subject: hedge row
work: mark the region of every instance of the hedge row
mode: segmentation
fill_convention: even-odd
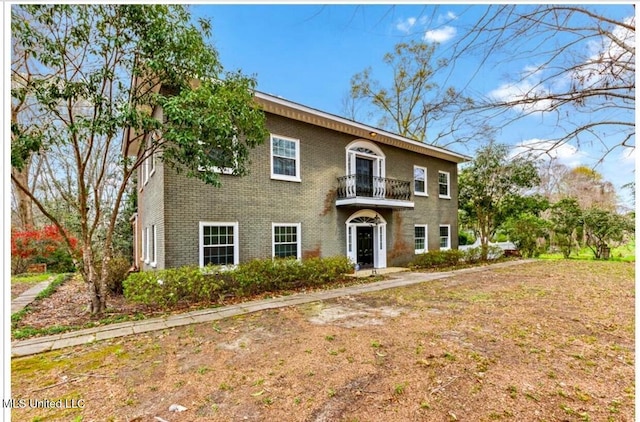
[[[189,266],[171,269],[133,273],[123,282],[124,296],[131,301],[168,307],[180,302],[218,302],[230,295],[238,297],[248,296],[273,291],[315,286],[337,280],[354,270],[350,260],[343,256],[324,258],[312,258],[301,261],[290,259],[269,259],[255,260],[238,265],[236,268],[228,270],[220,267],[208,267],[204,269],[194,266]]]
[[[461,263],[472,264],[479,262],[481,259],[481,247],[471,248],[464,251],[460,250],[441,250],[431,251],[418,255],[408,266],[413,269],[430,269],[455,266]],[[504,254],[501,248],[496,246],[490,246],[488,250],[488,259],[493,260],[501,258]]]

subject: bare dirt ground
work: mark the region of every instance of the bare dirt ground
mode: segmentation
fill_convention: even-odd
[[[542,261],[505,269],[497,269],[396,289],[252,314],[219,321],[140,335],[12,360],[12,392],[14,399],[62,401],[68,408],[28,408],[12,410],[13,421],[357,421],[634,421],[634,372],[634,263],[567,261],[546,262]],[[168,411],[174,403],[188,408],[181,412]]]

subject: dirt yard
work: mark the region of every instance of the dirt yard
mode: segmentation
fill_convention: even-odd
[[[634,263],[569,261],[539,262],[503,269],[496,269],[403,288],[251,314],[211,324],[200,324],[12,360],[13,399],[63,401],[68,408],[28,408],[12,410],[13,421],[317,421],[634,421],[634,376]],[[169,411],[174,403],[187,409],[181,412]]]

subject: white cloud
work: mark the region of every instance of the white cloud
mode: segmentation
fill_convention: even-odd
[[[629,69],[629,65],[633,64],[635,51],[635,31],[622,26],[615,26],[611,32],[604,35],[597,40],[589,41],[588,46],[590,56],[581,67],[577,68],[574,75],[575,79],[583,81],[584,85],[599,86],[608,84],[607,79],[611,78],[618,79],[626,76],[631,84],[636,73]],[[635,27],[635,17],[629,17],[624,20],[624,24]]]
[[[414,17],[410,17],[406,19],[402,20],[396,24],[396,29],[404,33],[410,33],[413,29],[419,30],[419,27],[424,27],[427,22],[427,17],[423,17],[418,18]]]
[[[560,163],[572,168],[584,164],[588,157],[586,153],[577,149],[575,146],[565,143],[558,145],[553,141],[543,139],[534,138],[523,141],[514,147],[512,151],[512,156],[529,153],[538,158],[546,160],[555,159]]]
[[[457,32],[456,28],[447,25],[439,29],[431,30],[425,32],[424,39],[426,41],[442,43],[447,41],[451,39],[455,36]]]
[[[449,11],[447,14],[447,18],[451,20],[456,20],[458,18],[457,15],[453,12]]]
[[[405,33],[409,33],[411,30],[415,25],[417,21],[415,17],[410,17],[400,22],[396,25],[396,29],[397,29],[401,32]]]
[[[543,99],[549,95],[549,91],[541,82],[541,75],[543,70],[537,66],[528,66],[523,69],[520,80],[516,82],[502,84],[497,88],[489,92],[488,96],[495,101],[507,103],[512,103],[514,108],[526,113],[537,112],[542,112],[550,109],[553,104],[552,100]]]

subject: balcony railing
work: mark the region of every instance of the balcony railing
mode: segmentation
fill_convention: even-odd
[[[407,181],[364,175],[350,175],[337,178],[339,183],[337,193],[338,200],[343,199],[360,197],[369,198],[407,201],[411,201],[411,182]]]

